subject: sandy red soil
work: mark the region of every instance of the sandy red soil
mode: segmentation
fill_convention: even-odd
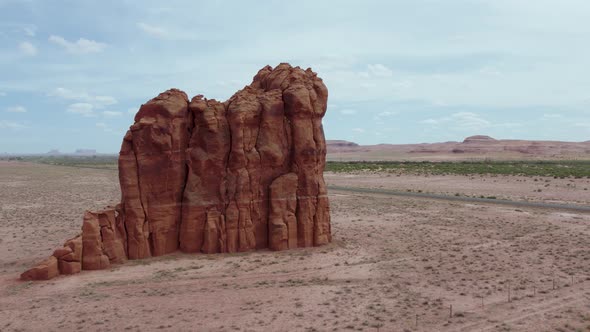
[[[0,171],[0,331],[132,330],[214,331],[585,331],[590,329],[590,214],[419,199],[331,192],[334,243],[327,246],[280,252],[267,251],[237,254],[205,255],[178,254],[130,262],[104,271],[88,271],[43,282],[20,282],[18,275],[78,231],[84,209],[101,207],[119,200],[116,171],[11,163],[1,163]],[[395,188],[401,183],[425,190],[453,192],[472,180],[449,176],[438,180],[382,176],[379,185]],[[518,197],[531,194],[535,184],[529,180],[515,183],[515,188],[499,184],[484,186],[484,190],[497,196]],[[547,199],[569,201],[568,191],[558,180],[556,188]],[[344,180],[348,186],[374,183],[374,178],[351,177]],[[327,175],[329,183],[338,182],[341,175]],[[494,183],[491,177],[480,183]],[[506,184],[515,182],[508,178]]]
[[[507,176],[502,175],[490,176],[475,175],[471,176],[453,175],[420,175],[392,173],[374,173],[361,171],[354,174],[342,174],[329,172],[325,172],[325,179],[328,185],[349,186],[355,187],[389,189],[393,190],[431,193],[472,197],[488,197],[492,196],[501,199],[536,202],[590,205],[590,178],[580,178],[582,179],[545,177]]]

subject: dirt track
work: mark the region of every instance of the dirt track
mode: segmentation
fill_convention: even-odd
[[[101,206],[119,200],[116,172],[25,164],[0,165],[0,331],[64,330],[283,331],[378,331],[480,331],[526,331],[585,330],[590,324],[590,214],[498,205],[404,197],[330,192],[334,240],[329,246],[281,252],[262,252],[206,256],[179,254],[130,262],[106,271],[86,271],[78,275],[59,278],[46,282],[27,283],[16,280],[20,272],[44,256],[79,229],[84,208]],[[384,186],[398,178],[382,180]],[[449,318],[450,305],[454,316]]]
[[[405,192],[382,189],[361,188],[337,186],[328,186],[328,189],[334,191],[359,193],[409,197],[417,198],[445,200],[454,201],[504,205],[520,207],[541,208],[567,211],[590,212],[590,206],[586,206],[566,204],[557,204],[519,201],[515,201],[499,199],[455,196],[443,195],[439,194],[421,193]]]

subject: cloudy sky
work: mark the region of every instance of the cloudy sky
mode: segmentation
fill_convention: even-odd
[[[328,113],[323,121],[327,139],[345,139],[364,144],[430,142],[460,140],[469,135],[486,134],[498,138],[545,139],[582,141],[590,139],[590,3],[586,0],[522,0],[264,1],[88,1],[0,0],[0,152],[44,152],[55,148],[67,153],[78,148],[92,148],[102,152],[117,152],[122,138],[140,104],[168,88],[177,87],[191,95],[200,94],[223,100],[248,83],[260,67],[286,62],[305,68],[312,67],[324,80],[330,92]]]

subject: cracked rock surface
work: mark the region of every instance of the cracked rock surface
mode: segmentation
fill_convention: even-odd
[[[72,274],[84,269],[106,269],[113,263],[162,255],[176,251],[208,253],[229,253],[268,248],[275,250],[324,245],[331,241],[329,202],[323,176],[326,152],[326,145],[321,121],[326,111],[328,92],[321,79],[310,69],[305,70],[283,63],[274,68],[266,66],[258,72],[251,83],[224,102],[210,100],[198,95],[189,100],[187,94],[177,89],[168,90],[140,107],[134,123],[124,137],[119,158],[119,177],[122,194],[121,203],[114,208],[85,213],[81,237],[70,240],[49,259],[21,275],[22,279],[50,279],[59,273]],[[77,260],[59,258],[75,256]]]

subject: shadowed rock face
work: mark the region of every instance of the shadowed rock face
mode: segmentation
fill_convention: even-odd
[[[80,260],[76,261],[84,269],[101,269],[126,260],[162,255],[176,251],[211,253],[237,252],[268,248],[275,250],[323,245],[331,241],[329,205],[323,175],[325,163],[326,145],[321,121],[326,111],[328,92],[321,79],[310,69],[304,70],[284,63],[274,68],[268,66],[260,70],[251,83],[223,103],[198,95],[189,100],[184,92],[174,89],[166,91],[142,106],[135,117],[135,122],[124,137],[119,158],[119,173],[122,195],[121,204],[112,209],[86,213],[81,238],[83,248]],[[55,275],[54,260],[45,262],[20,276],[24,279],[50,278]],[[73,247],[67,243],[64,248]]]

